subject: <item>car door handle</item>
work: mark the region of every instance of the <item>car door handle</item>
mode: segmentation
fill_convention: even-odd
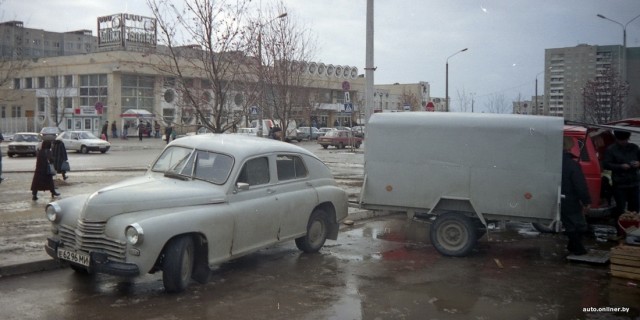
[[[269,188],[267,189],[266,190],[268,194],[272,194],[276,192],[276,190],[274,189]]]

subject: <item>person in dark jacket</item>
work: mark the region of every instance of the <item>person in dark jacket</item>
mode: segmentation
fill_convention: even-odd
[[[563,146],[561,193],[565,196],[561,201],[561,220],[568,238],[568,243],[567,248],[571,254],[578,255],[582,255],[588,253],[582,242],[583,235],[587,230],[587,223],[584,215],[590,207],[591,201],[585,178],[579,163],[575,160],[576,156],[570,151],[574,144],[572,137],[564,137]]]
[[[640,181],[638,175],[638,171],[640,167],[640,148],[635,144],[629,142],[630,133],[622,131],[613,131],[616,138],[616,143],[609,146],[605,152],[603,163],[604,169],[611,170],[611,175],[613,187],[613,195],[616,205],[613,211],[613,218],[617,220],[619,216],[627,210],[629,211],[638,212],[640,201]]]
[[[108,121],[105,121],[105,122],[102,128],[101,133],[101,138],[104,138],[104,140],[108,141]]]
[[[66,170],[64,170],[68,168],[63,168],[63,164],[68,161],[67,152],[63,142],[60,140],[54,140],[52,144],[52,151],[53,163],[55,168],[58,173],[61,173],[64,180],[67,180],[68,176],[66,174]]]
[[[37,155],[36,166],[31,186],[32,196],[32,200],[38,200],[37,193],[39,191],[50,191],[52,196],[53,197],[61,195],[57,192],[56,192],[53,180],[53,176],[49,174],[48,168],[53,159],[51,148],[51,141],[47,140],[42,142],[42,146]]]

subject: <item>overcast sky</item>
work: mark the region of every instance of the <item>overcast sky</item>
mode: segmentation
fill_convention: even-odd
[[[534,94],[536,75],[544,70],[544,53],[546,48],[573,47],[579,44],[602,45],[622,44],[623,27],[595,16],[600,14],[624,24],[640,14],[640,0],[378,0],[374,2],[375,25],[374,38],[375,84],[430,82],[432,97],[445,97],[445,64],[448,57],[465,47],[469,50],[449,59],[449,92],[454,110],[459,92],[474,93],[477,110],[482,110],[489,97],[502,93],[509,103],[520,95],[527,100]],[[366,0],[283,0],[288,9],[288,19],[295,19],[312,31],[317,40],[316,61],[330,64],[356,66],[363,74],[365,65]],[[61,32],[90,28],[96,36],[96,17],[117,13],[128,13],[151,16],[145,0],[5,0],[0,4],[2,20],[19,20],[24,22],[26,27]],[[627,25],[627,46],[640,47],[640,17]],[[257,0],[265,7],[272,0]],[[539,80],[539,94],[543,91],[541,74]]]

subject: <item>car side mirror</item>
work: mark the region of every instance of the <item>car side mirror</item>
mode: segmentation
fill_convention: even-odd
[[[236,185],[236,192],[238,191],[242,191],[249,190],[250,185],[248,183],[242,182],[238,182]]]

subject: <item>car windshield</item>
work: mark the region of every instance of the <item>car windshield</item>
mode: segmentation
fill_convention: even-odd
[[[178,146],[174,146],[166,149],[156,161],[152,167],[152,171],[164,172],[166,176],[182,178],[190,178],[208,181],[217,184],[225,184],[233,165],[233,158],[227,155],[203,150],[196,150]]]
[[[331,131],[327,131],[327,134],[326,132],[325,137],[338,137],[339,135],[339,131],[337,130],[329,130]]]
[[[20,142],[38,142],[39,140],[37,135],[15,135],[13,141]]]
[[[89,132],[79,132],[78,136],[80,140],[81,139],[98,139],[95,135]]]

